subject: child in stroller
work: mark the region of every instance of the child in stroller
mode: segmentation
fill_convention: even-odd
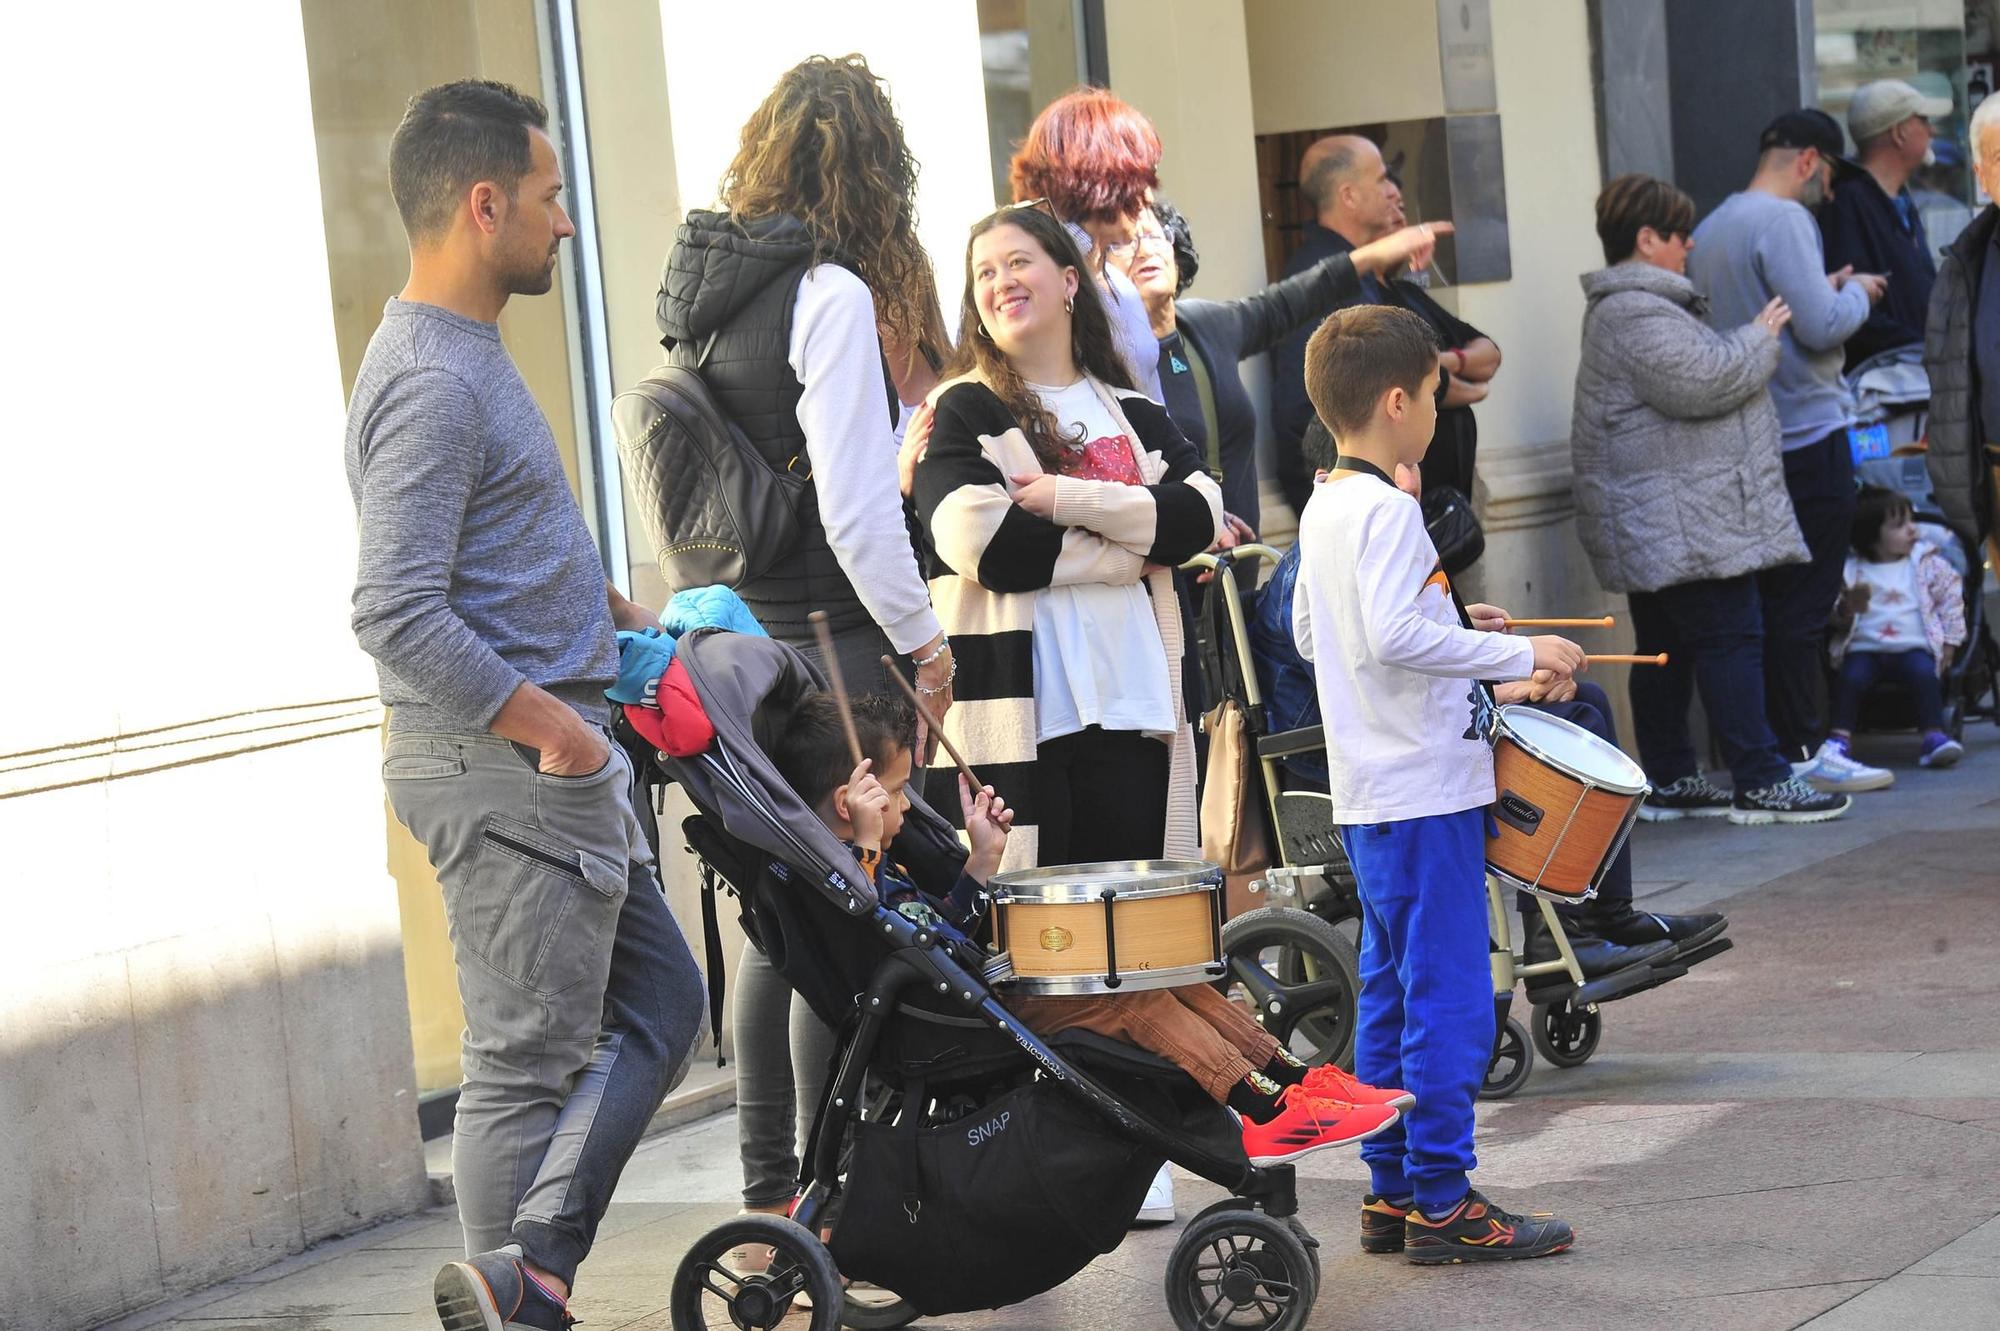
[[[1210,1097],[1242,1118],[1245,1150],[1254,1165],[1289,1164],[1318,1151],[1367,1139],[1391,1126],[1411,1099],[1407,1092],[1366,1087],[1335,1067],[1309,1068],[1285,1050],[1271,1034],[1207,984],[1127,991],[1097,996],[1017,996],[1007,1003],[1016,1016],[1044,1037],[1076,1028],[1138,1046],[1183,1068]],[[852,720],[865,757],[852,771],[835,700],[824,692],[802,696],[773,755],[788,783],[857,857],[885,904],[916,923],[966,940],[982,923],[985,884],[1000,864],[1013,814],[988,786],[974,793],[960,774],[959,797],[970,853],[948,894],[915,881],[905,867],[884,853],[902,829],[913,765],[914,711],[902,697],[877,695],[854,699]]]
[[[1937,547],[1920,537],[1913,504],[1905,494],[1872,485],[1860,491],[1853,526],[1853,549],[1845,565],[1842,592],[1834,611],[1832,721],[1829,742],[1846,752],[1864,700],[1878,681],[1896,681],[1908,692],[1923,739],[1918,761],[1921,767],[1952,766],[1963,754],[1962,745],[1947,732],[1941,678],[1949,676],[1954,657],[1968,639],[1962,580]]]
[[[982,954],[961,941],[941,898],[896,901],[902,876],[880,872],[891,862],[908,867],[908,882],[957,884],[969,857],[948,823],[906,790],[878,802],[902,816],[898,829],[885,816],[875,877],[795,792],[772,761],[805,697],[822,691],[821,678],[797,651],[767,639],[707,630],[683,638],[664,686],[682,704],[662,728],[660,763],[699,810],[684,826],[690,845],[740,896],[747,929],[784,980],[839,1034],[839,1055],[812,1129],[792,1217],[742,1214],[703,1234],[680,1264],[670,1297],[672,1325],[772,1328],[809,1292],[812,1329],[901,1326],[921,1316],[1008,1305],[1055,1287],[1120,1242],[1163,1158],[1231,1191],[1185,1226],[1166,1265],[1167,1312],[1177,1328],[1218,1324],[1291,1331],[1304,1325],[1318,1290],[1317,1244],[1298,1221],[1293,1167],[1251,1165],[1239,1124],[1173,1064],[1079,1028],[1039,1037],[993,994]],[[844,1304],[841,1275],[891,1290],[901,1301],[889,1307]],[[769,1244],[775,1255],[766,1271],[732,1270],[731,1250]],[[1005,826],[989,802],[984,821]]]

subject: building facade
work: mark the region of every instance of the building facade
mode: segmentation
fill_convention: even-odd
[[[1599,265],[1591,205],[1608,169],[1697,176],[1705,206],[1746,175],[1762,121],[1858,69],[1942,73],[1960,97],[1992,32],[1984,0],[1915,3],[1880,21],[1852,1],[1791,1],[1539,0],[1377,4],[1362,0],[891,0],[722,7],[661,0],[213,0],[202,6],[100,6],[37,5],[16,16],[8,64],[23,107],[29,206],[15,207],[17,378],[0,409],[15,454],[0,527],[12,610],[0,728],[0,831],[10,848],[7,898],[28,955],[0,981],[0,1163],[15,1181],[0,1247],[0,1325],[86,1327],[422,1205],[419,1103],[455,1086],[460,1015],[437,892],[420,850],[387,815],[376,773],[383,722],[372,670],[347,630],[355,537],[340,455],[345,395],[383,304],[403,283],[406,252],[386,184],[387,142],[412,91],[469,74],[508,80],[550,103],[579,227],[551,296],[512,302],[502,332],[551,422],[610,575],[650,605],[662,592],[608,429],[610,398],[659,360],[653,313],[658,268],[685,210],[711,203],[742,122],[782,70],[807,54],[861,51],[890,83],[922,169],[921,228],[948,312],[960,299],[965,226],[994,205],[1008,147],[1048,98],[1085,79],[1104,81],[1153,117],[1166,145],[1162,185],[1196,226],[1204,259],[1196,294],[1227,299],[1265,282],[1296,206],[1284,144],[1356,126],[1399,146],[1415,216],[1457,219],[1469,237],[1444,262],[1439,298],[1500,343],[1506,363],[1481,416],[1478,505],[1489,539],[1471,590],[1524,613],[1621,613],[1591,578],[1572,531],[1567,438],[1583,272]],[[690,933],[699,928],[691,861],[670,838],[662,858],[670,897]],[[1293,522],[1267,477],[1264,531],[1287,540]]]

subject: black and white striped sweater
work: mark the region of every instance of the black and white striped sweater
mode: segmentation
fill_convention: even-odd
[[[931,395],[936,415],[926,455],[916,471],[914,501],[935,560],[929,583],[934,608],[952,644],[959,671],[944,729],[982,778],[1017,811],[1002,868],[1031,867],[1038,863],[1033,624],[1037,592],[1046,587],[1079,583],[1132,584],[1144,578],[1164,645],[1177,723],[1172,749],[1165,849],[1169,857],[1198,857],[1193,738],[1181,708],[1182,623],[1170,572],[1144,573],[1148,564],[1170,568],[1212,545],[1222,529],[1221,493],[1164,409],[1139,393],[1096,385],[1105,405],[1131,439],[1143,486],[1122,486],[1058,476],[1054,520],[1038,517],[1012,501],[1010,476],[1045,472],[1014,416],[984,384],[968,376],[942,385]],[[956,818],[955,771],[939,768],[929,777],[925,797],[940,811]]]

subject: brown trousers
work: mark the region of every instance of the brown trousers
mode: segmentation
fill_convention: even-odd
[[[1011,998],[1006,1005],[1034,1031],[1045,1036],[1076,1027],[1135,1045],[1180,1066],[1218,1103],[1226,1102],[1230,1090],[1253,1071],[1262,1071],[1278,1053],[1279,1042],[1239,1007],[1207,985],[1199,984],[1171,988],[1081,997],[1032,996]]]

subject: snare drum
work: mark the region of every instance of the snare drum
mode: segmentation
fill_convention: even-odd
[[[990,879],[996,945],[1011,958],[1011,973],[999,981],[1015,993],[1053,995],[1102,994],[1209,982],[1222,975],[1223,872],[1206,861],[1163,860],[1114,862],[1017,870]]]
[[[1603,875],[1628,836],[1650,787],[1642,770],[1619,749],[1574,724],[1524,705],[1499,707],[1494,739],[1496,799],[1490,810],[1498,833],[1487,841],[1487,869],[1507,885],[1555,900],[1575,902],[1593,898]]]

